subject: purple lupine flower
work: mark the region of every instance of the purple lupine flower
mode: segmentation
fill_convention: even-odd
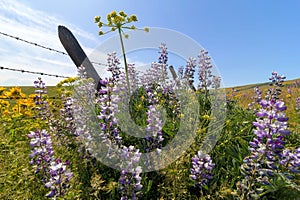
[[[47,172],[49,164],[53,159],[54,150],[53,152],[53,150],[51,138],[49,133],[45,130],[41,130],[37,129],[35,132],[31,131],[27,136],[31,139],[30,142],[30,147],[33,148],[30,155],[29,156],[31,159],[30,164],[34,165],[35,171],[35,173],[42,171],[42,174],[45,174]]]
[[[300,115],[300,97],[297,97],[296,100],[296,109]]]
[[[88,147],[92,140],[92,134],[95,134],[97,125],[96,120],[90,120],[95,118],[95,102],[96,104],[95,96],[96,92],[95,88],[95,84],[92,79],[87,79],[87,74],[83,66],[78,66],[78,75],[80,78],[74,85],[72,101],[72,111],[73,121],[75,129],[75,135],[80,142],[82,142],[82,145],[80,145],[78,151],[82,153],[82,157],[89,157],[88,155],[93,152],[87,153]],[[102,79],[101,82],[103,83],[105,80]]]
[[[199,59],[198,68],[198,76],[199,82],[198,89],[203,89],[207,92],[207,88],[211,86],[212,82],[211,78],[213,77],[211,70],[212,66],[212,62],[210,57],[208,54],[208,52],[203,49],[202,49],[198,57]]]
[[[42,173],[43,178],[42,180],[46,187],[51,189],[49,193],[45,196],[50,198],[55,197],[63,196],[65,193],[68,186],[67,182],[68,183],[72,176],[71,170],[66,170],[66,165],[70,164],[68,160],[64,165],[60,159],[55,159],[50,134],[45,130],[40,131],[39,129],[34,132],[32,130],[28,136],[31,139],[30,144],[31,148],[33,148],[32,153],[29,155],[31,159],[30,164],[35,166],[35,173]]]
[[[294,81],[292,85],[294,88],[298,88],[300,85],[300,81],[296,80],[297,81]]]
[[[37,95],[46,94],[47,94],[47,92],[45,82],[44,83],[40,77],[39,76],[38,80],[34,81],[35,88],[36,88],[35,92]]]
[[[121,159],[122,163],[122,168],[121,175],[119,179],[120,188],[119,186],[119,188],[122,196],[121,199],[138,199],[138,196],[142,195],[140,191],[143,187],[141,183],[142,178],[140,176],[141,172],[142,174],[142,169],[140,166],[136,166],[136,165],[139,161],[141,154],[140,152],[139,154],[139,149],[135,150],[136,149],[132,146],[128,146],[130,147],[123,146],[122,149]]]
[[[184,75],[184,67],[182,66],[181,65],[178,69],[177,76],[178,74],[178,78],[179,80],[183,79]]]
[[[292,173],[300,173],[300,147],[297,147],[294,152],[291,152],[290,149],[284,149],[282,153],[281,161],[280,159],[280,164],[284,166]]]
[[[281,88],[282,84],[286,78],[284,75],[277,75],[279,74],[275,71],[274,71],[269,79],[270,80],[273,82],[271,83],[275,85],[276,86],[280,86]]]
[[[287,92],[290,96],[292,93],[291,86],[289,85],[287,89]]]
[[[66,192],[66,190],[69,186],[69,182],[73,175],[73,173],[68,169],[67,171],[67,165],[71,164],[67,161],[64,163],[62,163],[60,159],[56,159],[56,160],[51,162],[49,167],[49,171],[50,177],[45,185],[46,187],[51,189],[49,193],[45,195],[47,196],[45,197],[56,197],[63,196]]]
[[[134,91],[138,88],[140,79],[139,78],[139,74],[136,69],[134,64],[128,64],[128,73],[130,84],[131,90]]]
[[[215,89],[220,88],[221,84],[221,78],[222,77],[213,75],[212,82],[212,88],[213,88]]]
[[[167,74],[168,58],[168,54],[166,44],[162,43],[159,47],[159,52],[158,52],[160,55],[158,59],[158,63],[161,69],[161,74],[160,74],[162,81],[166,81],[168,78]]]
[[[147,125],[145,129],[146,133],[146,139],[148,143],[148,145],[146,148],[146,152],[150,152],[155,149],[157,153],[160,153],[162,146],[162,144],[161,144],[164,139],[162,134],[162,130],[163,124],[159,110],[157,92],[151,89],[147,89],[147,99],[150,105],[148,106],[148,110],[146,114],[147,116],[147,120],[146,118]]]
[[[257,111],[255,106],[262,100],[262,93],[258,86],[257,85],[254,89],[255,95],[251,97],[252,101],[249,105],[248,103],[248,108],[255,111],[255,112]]]
[[[116,53],[117,52],[112,52],[114,53],[108,54],[107,64],[108,62],[108,70],[106,71],[110,71],[112,74],[112,81],[115,82],[118,78],[119,80],[119,74],[120,76],[121,72],[119,65],[120,65],[120,60],[117,58]]]
[[[278,101],[276,102],[272,100],[269,101],[263,100],[260,102],[261,108],[256,114],[258,118],[253,124],[256,128],[255,132],[254,132],[256,136],[250,144],[253,148],[249,149],[255,154],[257,151],[256,147],[258,147],[260,143],[265,145],[266,149],[265,154],[266,158],[268,158],[270,162],[275,162],[270,157],[278,157],[283,149],[285,143],[283,139],[287,135],[289,134],[288,125],[287,123],[288,119],[283,112],[286,108],[284,102]],[[252,144],[256,144],[255,148]]]
[[[289,117],[286,117],[284,112],[287,108],[284,103],[285,102],[279,100],[280,91],[279,87],[282,87],[282,83],[285,78],[284,76],[280,76],[274,71],[271,78],[273,87],[267,91],[266,99],[262,99],[257,103],[260,105],[260,109],[256,113],[257,118],[253,125],[257,128],[254,130],[255,138],[249,143],[250,145],[249,150],[251,151],[251,155],[245,158],[242,166],[241,167],[244,178],[241,182],[238,183],[238,188],[243,196],[247,198],[252,198],[257,197],[257,189],[261,188],[262,185],[271,185],[274,177],[274,173],[281,173],[283,169],[292,172],[297,172],[299,165],[293,164],[295,160],[299,163],[299,159],[297,156],[297,149],[295,154],[291,154],[289,150],[284,148],[285,143],[284,138],[290,134],[287,122]],[[289,173],[285,173],[287,178],[291,177]],[[261,93],[259,91],[259,98]]]
[[[269,85],[274,87],[269,88],[267,92],[266,99],[271,100],[271,99],[276,100],[278,100],[281,93],[281,87],[283,87],[283,84],[282,84],[286,78],[284,75],[278,75],[278,73],[276,72],[272,72],[272,74],[270,78],[268,79],[272,81]]]
[[[210,181],[213,177],[212,171],[215,165],[216,164],[212,163],[211,157],[207,154],[205,154],[201,151],[198,151],[197,155],[195,155],[192,159],[191,177],[194,181],[194,184],[195,186],[200,188],[200,189]]]
[[[62,99],[62,103],[63,107],[60,110],[60,116],[59,118],[56,122],[56,126],[58,126],[63,129],[68,133],[68,135],[77,137],[78,135],[76,132],[76,127],[74,122],[73,111],[73,105],[74,99],[71,97],[65,95],[67,94],[63,93],[61,97]],[[64,142],[71,142],[64,136],[66,136],[65,133],[59,134],[61,133],[57,133],[58,136],[63,137]],[[52,127],[52,129],[58,128],[56,127]]]
[[[159,47],[159,51],[160,57],[158,59],[158,63],[163,64],[167,64],[168,58],[168,54],[166,44],[162,43]]]
[[[231,98],[234,99],[236,97],[238,90],[237,90],[234,88],[232,88],[231,93]]]
[[[158,62],[152,62],[150,68],[145,72],[141,78],[141,83],[146,84],[157,84],[158,88],[156,89],[162,89],[169,86],[170,84],[167,69],[168,64],[167,63],[168,59],[167,52],[167,48],[165,44],[161,44],[159,48],[159,51],[160,55],[158,59]]]
[[[47,93],[45,81],[44,83],[41,78],[38,78],[38,80],[34,81],[35,93],[34,101],[36,106],[35,107],[35,108],[37,112],[35,117],[41,118],[42,120],[49,119],[50,117],[50,112],[48,112],[48,106],[49,108],[48,102],[44,99],[44,95],[48,94]]]
[[[97,105],[100,110],[100,112],[97,117],[100,119],[100,123],[102,139],[106,140],[108,139],[119,146],[122,144],[122,139],[119,133],[119,129],[118,127],[116,115],[120,112],[119,103],[123,99],[128,100],[127,95],[128,97],[127,90],[128,86],[126,80],[124,72],[121,72],[119,65],[120,63],[119,59],[116,56],[116,52],[108,55],[109,70],[112,74],[112,78],[104,81],[105,88],[101,88],[97,100]],[[134,71],[130,65],[129,70],[129,78]]]
[[[195,68],[197,64],[195,63],[197,62],[195,58],[190,57],[187,62],[187,63],[184,74],[184,80],[185,78],[187,82],[188,81],[189,86],[194,90],[197,90],[194,87],[193,82],[194,84],[194,78]]]

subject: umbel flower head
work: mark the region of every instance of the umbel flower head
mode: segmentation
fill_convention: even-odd
[[[100,28],[99,35],[101,35],[118,30],[118,31],[123,33],[125,38],[128,38],[128,35],[124,33],[122,29],[129,29],[133,30],[138,29],[134,25],[128,25],[133,22],[137,22],[138,20],[136,15],[133,15],[129,16],[123,11],[118,12],[114,11],[113,11],[106,16],[107,21],[106,23],[102,21],[100,16],[97,16],[93,19],[95,19],[95,24],[96,22],[99,28]],[[103,32],[102,28],[105,27],[111,28],[108,30],[109,31]],[[147,33],[149,30],[149,28],[145,27],[143,30],[146,31]],[[139,29],[140,30],[143,29]]]

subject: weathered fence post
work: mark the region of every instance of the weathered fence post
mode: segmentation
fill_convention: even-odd
[[[88,58],[78,42],[75,37],[70,30],[63,26],[58,26],[58,32],[59,38],[63,46],[74,63],[77,67],[82,66],[80,65],[84,66],[87,74],[87,77],[92,78],[93,78],[96,84],[96,89],[99,90],[101,85],[100,82],[101,79],[94,67]]]

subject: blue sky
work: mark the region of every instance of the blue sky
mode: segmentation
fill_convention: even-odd
[[[153,0],[149,1],[135,0],[92,0],[82,1],[60,0],[45,0],[41,1],[17,0],[12,1],[0,0],[0,31],[34,42],[64,51],[57,37],[57,26],[61,24],[70,28],[80,42],[87,54],[91,52],[105,41],[109,36],[100,37],[97,35],[98,29],[94,21],[94,16],[99,15],[104,17],[113,10],[119,11],[123,10],[129,14],[137,14],[139,21],[135,26],[142,27],[159,27],[171,29],[182,33],[192,38],[209,52],[219,71],[225,86],[234,86],[266,81],[273,70],[285,75],[290,79],[300,78],[300,12],[300,1],[258,0],[247,1],[233,0],[222,1],[212,0],[188,0],[184,1],[164,0]],[[76,76],[76,71],[74,65],[68,57],[34,47],[0,35],[0,66],[65,75],[70,76]],[[28,74],[17,73],[1,70],[0,85],[30,85],[37,76]],[[42,77],[49,85],[53,85],[61,79]]]

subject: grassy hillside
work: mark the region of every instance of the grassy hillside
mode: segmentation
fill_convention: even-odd
[[[300,79],[297,79],[293,80],[288,80],[283,83],[282,92],[280,97],[284,101],[287,108],[286,113],[289,118],[289,123],[291,128],[298,132],[299,132],[300,128],[299,121],[299,111],[296,110],[296,100],[300,95]],[[226,89],[228,99],[236,100],[240,106],[241,105],[244,108],[248,108],[248,104],[252,102],[253,101],[252,97],[255,95],[254,88],[257,87],[262,91],[262,97],[263,99],[269,87],[269,83],[257,83],[259,84],[254,84],[235,87],[227,88]]]

